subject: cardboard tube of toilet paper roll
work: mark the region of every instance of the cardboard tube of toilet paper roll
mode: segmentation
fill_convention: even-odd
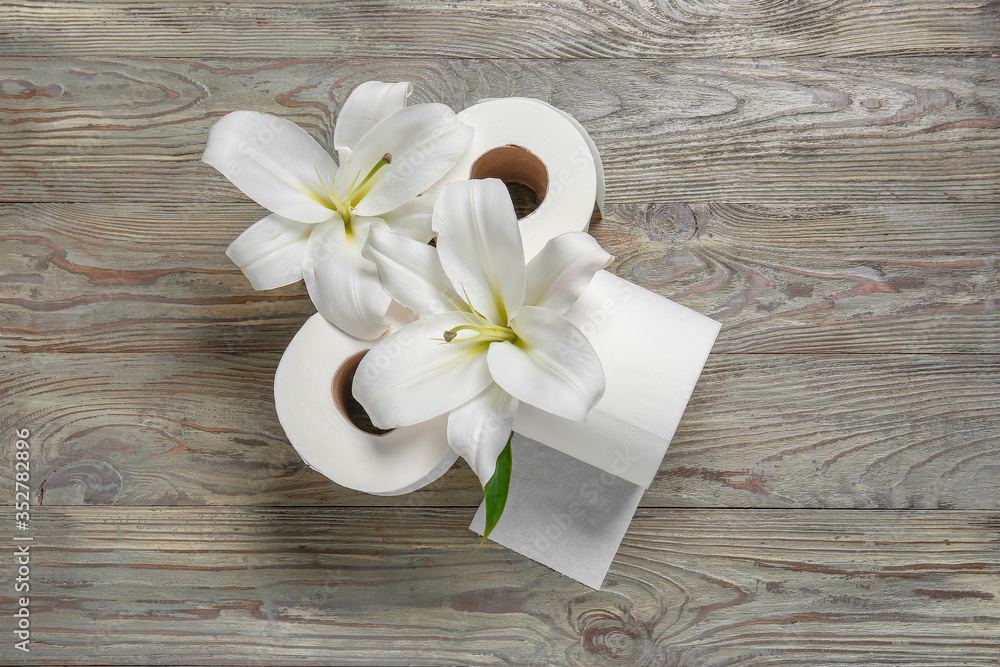
[[[595,146],[581,126],[567,114],[539,100],[527,98],[502,98],[480,102],[458,113],[458,118],[475,129],[473,141],[455,167],[439,181],[439,185],[471,178],[495,178],[524,185],[536,192],[540,202],[538,208],[520,220],[526,260],[534,257],[549,239],[566,232],[587,231],[599,193],[603,199],[603,174]]]
[[[605,179],[603,169],[603,164],[596,144],[584,127],[572,114],[546,102],[532,98],[529,98],[546,106],[559,114],[565,118],[574,126],[584,139],[593,156],[597,177],[597,183],[596,202],[599,212],[603,215],[604,209],[605,187]],[[479,101],[482,103],[496,99],[505,99],[503,98],[488,98]]]
[[[560,418],[523,403],[519,407],[513,424],[516,432],[644,488],[651,483],[665,454],[720,329],[718,322],[605,271],[600,271],[581,299],[564,315],[579,328],[592,344],[602,362],[606,378],[606,392],[583,423]]]
[[[354,400],[350,393],[353,375],[361,359],[374,343],[353,338],[336,328],[319,314],[315,314],[298,331],[281,358],[275,375],[274,390],[276,411],[287,437],[305,462],[320,473],[345,487],[376,495],[401,495],[425,486],[445,473],[458,457],[448,445],[446,415],[414,426],[398,428],[378,435],[362,431],[348,418],[348,403]],[[388,320],[397,328],[408,319],[399,306],[390,310]]]

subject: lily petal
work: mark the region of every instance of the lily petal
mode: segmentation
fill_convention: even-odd
[[[442,342],[444,332],[467,321],[461,313],[444,313],[416,321],[394,332],[374,346],[362,360],[355,374],[352,393],[365,409],[376,427],[385,428],[410,425],[431,419],[464,404],[479,394],[492,382],[486,360],[485,343]]]
[[[440,193],[441,189],[435,189],[415,198],[401,206],[378,216],[384,220],[392,231],[426,243],[434,237],[432,226],[432,211],[437,198]]]
[[[605,391],[605,376],[600,360],[591,344],[578,328],[563,316],[546,309],[533,306],[524,306],[510,325],[521,339],[516,344],[501,342],[492,344],[487,355],[490,371],[496,383],[513,396],[540,409],[568,419],[583,421]]]
[[[497,458],[506,445],[511,433],[514,417],[519,401],[501,389],[497,384],[493,383],[479,395],[450,413],[448,419],[448,441],[453,450],[465,459],[480,479],[481,485],[485,487],[495,472]]]
[[[583,232],[569,232],[549,240],[539,254],[528,263],[525,304],[543,307],[562,314],[579,299],[589,286],[594,274],[610,265],[614,257],[605,251],[593,237]]]
[[[494,324],[505,325],[516,315],[524,301],[526,276],[523,247],[518,224],[509,193],[503,182],[497,179],[455,181],[447,185],[435,205],[433,223],[438,235],[437,247],[442,265],[458,294],[467,294],[470,305]]]
[[[378,338],[388,327],[384,317],[392,300],[382,287],[375,264],[362,256],[361,251],[366,240],[370,219],[353,217],[350,236],[341,218],[337,217],[315,226],[307,242],[303,264],[303,275],[310,298],[317,309],[327,320],[351,336],[368,340]]]
[[[422,317],[453,311],[469,311],[464,302],[453,289],[442,267],[435,248],[427,244],[393,232],[380,225],[371,225],[367,241],[362,253],[364,257],[374,262],[378,269],[384,289],[399,303]]]
[[[303,223],[317,223],[331,218],[335,212],[324,205],[323,188],[331,188],[337,167],[328,153],[304,130],[290,121],[276,116],[250,111],[237,111],[226,115],[212,126],[202,160],[218,170],[246,195],[262,206],[284,217]]]
[[[298,222],[272,214],[253,224],[231,243],[225,253],[240,268],[255,290],[266,290],[284,286],[302,280],[302,264],[308,237],[315,226]]]
[[[334,147],[339,151],[343,148],[353,150],[361,138],[382,119],[404,108],[412,88],[410,83],[384,83],[380,81],[368,81],[357,86],[350,94],[341,109],[337,120],[333,139]]]
[[[378,181],[353,208],[358,215],[376,216],[401,206],[429,188],[454,166],[471,142],[474,131],[458,119],[457,115],[447,106],[435,103],[414,105],[401,110],[382,120],[363,136],[347,160],[342,164],[335,181],[337,192],[344,196],[363,181],[383,157],[388,154],[391,161],[380,169],[373,177]]]

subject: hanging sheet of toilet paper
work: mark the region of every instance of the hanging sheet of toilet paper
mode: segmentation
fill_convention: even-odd
[[[561,419],[523,404],[515,417],[514,428],[518,435],[512,444],[513,472],[506,508],[490,539],[592,587],[600,587],[642,495],[655,476],[720,329],[718,322],[606,272],[599,272],[587,292],[566,315],[589,339],[602,361],[608,386],[604,395],[583,424]],[[484,527],[485,507],[481,505],[470,528],[481,535]]]
[[[501,519],[491,533],[489,539],[587,585],[596,589],[601,587],[644,491],[642,487],[516,433],[512,441],[513,470],[507,504]],[[485,505],[480,505],[469,528],[482,536],[485,522]]]

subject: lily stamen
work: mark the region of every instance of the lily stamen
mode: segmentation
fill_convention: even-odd
[[[327,184],[316,169],[317,180],[315,184],[317,189],[322,196],[313,196],[314,200],[335,211],[340,215],[350,234],[350,226],[353,208],[358,205],[361,201],[378,183],[381,179],[381,175],[377,175],[380,169],[391,162],[391,156],[387,153],[371,170],[356,188],[352,185],[351,190],[346,198],[340,197],[332,185]],[[331,166],[330,182],[332,183],[334,179]]]
[[[391,158],[387,153],[373,168],[357,187],[352,189],[350,197],[350,204],[352,207],[357,205],[361,200],[381,180],[381,175],[377,178],[375,177],[381,168],[391,162]]]
[[[346,224],[350,223],[351,208],[339,196],[334,189],[325,182],[319,173],[318,168],[316,168],[317,180],[316,184],[319,191],[325,195],[326,201],[319,201],[324,205],[335,210],[339,213]],[[333,177],[331,173],[331,183]]]
[[[443,337],[445,342],[452,342],[456,341],[459,331],[468,330],[477,332],[474,336],[461,338],[458,342],[466,342],[487,343],[507,341],[513,342],[517,340],[518,336],[513,330],[508,327],[504,327],[493,325],[484,326],[470,325],[460,325],[444,332]]]

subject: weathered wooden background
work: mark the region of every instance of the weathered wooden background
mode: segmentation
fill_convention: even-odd
[[[32,430],[31,654],[12,648],[14,546],[3,547],[1,659],[7,663],[684,665],[1000,665],[1000,4],[983,0],[777,0],[766,2],[540,0],[529,4],[475,0],[171,2],[20,1],[0,4],[0,401],[4,526],[12,526],[14,428]],[[464,462],[432,486],[403,500],[370,497],[339,488],[305,467],[285,439],[273,411],[270,382],[281,351],[312,310],[302,286],[254,293],[222,251],[262,211],[198,159],[211,123],[234,108],[279,112],[324,139],[352,86],[371,78],[412,81],[415,101],[440,100],[458,109],[486,96],[525,95],[550,101],[578,116],[599,145],[607,167],[609,213],[592,231],[616,257],[615,273],[721,321],[723,329],[684,420],[601,591],[595,592],[494,544],[480,546],[466,527],[481,493]]]

